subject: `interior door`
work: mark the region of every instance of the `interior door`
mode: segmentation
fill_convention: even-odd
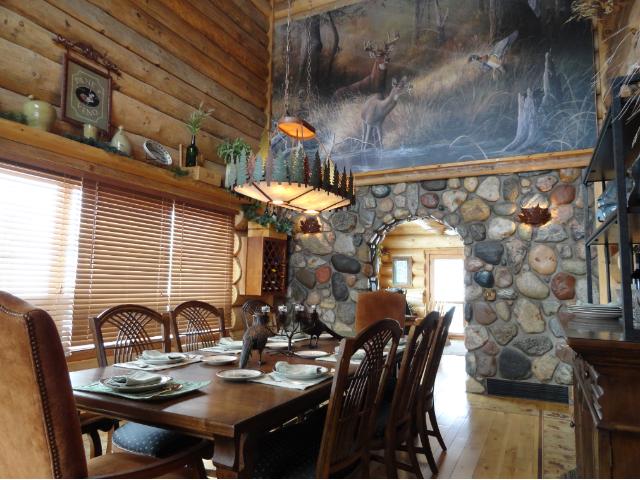
[[[429,270],[426,304],[443,304],[446,311],[455,306],[455,311],[449,332],[449,336],[462,336],[464,332],[464,317],[463,313],[464,303],[464,257],[462,249],[452,249],[446,253],[435,253],[426,251],[425,264]]]

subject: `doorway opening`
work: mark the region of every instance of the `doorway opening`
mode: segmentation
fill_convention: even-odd
[[[462,240],[454,229],[433,218],[420,218],[399,224],[387,233],[379,244],[378,288],[402,289],[406,294],[407,302],[414,315],[422,317],[435,308],[446,310],[455,307],[455,312],[450,329],[450,337],[463,339],[464,329],[464,245]]]

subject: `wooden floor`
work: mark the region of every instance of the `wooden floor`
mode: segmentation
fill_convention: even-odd
[[[575,467],[575,457],[573,431],[570,426],[570,411],[568,405],[471,394],[465,392],[465,368],[463,356],[444,355],[436,383],[436,407],[440,428],[449,450],[442,452],[436,441],[432,441],[432,446],[440,471],[436,478],[558,478]],[[384,478],[384,470],[373,464],[372,475],[377,478]],[[424,478],[433,478],[426,462],[421,465]],[[204,463],[211,478],[215,478],[215,471],[210,461]],[[409,474],[400,471],[401,478],[411,478]]]

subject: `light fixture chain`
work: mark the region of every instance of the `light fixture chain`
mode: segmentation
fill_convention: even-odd
[[[285,74],[284,97],[284,104],[285,114],[288,115],[289,113],[289,87],[290,65],[290,54],[291,32],[291,0],[288,0],[287,18],[286,35],[286,44],[285,67]]]
[[[307,72],[307,87],[306,98],[307,110],[310,114],[311,110],[310,100],[311,92],[311,37],[310,28],[311,20],[310,16],[307,20],[307,27],[306,31],[307,37],[306,41],[307,43],[307,63],[306,68]]]

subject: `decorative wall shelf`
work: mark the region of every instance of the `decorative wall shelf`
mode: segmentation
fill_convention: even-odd
[[[173,197],[203,207],[235,213],[239,211],[241,205],[248,202],[242,200],[219,187],[187,177],[178,178],[170,171],[141,161],[109,153],[97,148],[17,123],[0,119],[0,159],[63,174],[97,180],[151,194]]]

